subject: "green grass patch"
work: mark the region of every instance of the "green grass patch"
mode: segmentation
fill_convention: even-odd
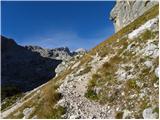
[[[58,107],[52,110],[52,114],[50,116],[46,116],[47,119],[60,119],[61,117],[61,115],[65,114],[66,110],[67,109],[61,106],[58,106]]]
[[[85,97],[92,100],[98,100],[98,96],[97,95],[94,91],[95,90],[90,89],[89,88],[85,94]]]
[[[139,86],[137,85],[136,80],[127,80],[126,82],[126,86],[124,86],[128,89],[126,90],[133,90],[131,89],[136,90],[138,91],[139,90]]]
[[[153,111],[154,114],[155,112],[159,114],[159,107],[156,107]]]
[[[16,95],[9,97],[8,97],[3,101],[6,101],[2,104],[1,105],[1,110],[3,111],[7,108],[13,105],[17,100],[23,96],[23,94],[16,94]]]

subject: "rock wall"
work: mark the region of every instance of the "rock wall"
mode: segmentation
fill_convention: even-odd
[[[134,1],[126,0],[127,1],[121,0],[117,0],[117,1],[114,8],[112,10],[110,14],[110,19],[113,21],[115,29],[115,32],[119,31],[121,29],[127,25],[132,22],[137,18],[143,14],[145,12],[154,6],[154,5],[159,4],[158,1],[152,0],[132,0]]]

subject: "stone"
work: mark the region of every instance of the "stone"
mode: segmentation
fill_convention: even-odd
[[[32,112],[33,112],[33,108],[26,108],[23,110],[24,118],[27,119],[28,119]]]
[[[100,93],[101,89],[102,88],[95,87],[94,90],[95,93],[98,94]]]
[[[152,61],[145,61],[144,64],[149,68],[151,68],[153,65]]]
[[[155,112],[154,114],[152,108],[150,107],[145,109],[144,108],[143,114],[143,118],[146,119],[157,119],[158,118],[158,114]]]
[[[31,118],[32,119],[38,119],[36,115]]]
[[[140,27],[128,34],[128,38],[131,39],[137,38],[138,37],[144,32],[146,31],[144,30],[151,30],[155,28],[156,28],[157,25],[154,23],[157,23],[158,19],[159,18],[154,18],[148,21],[144,24],[140,26]]]
[[[155,70],[155,74],[159,79],[159,68],[158,66]]]
[[[124,110],[123,113],[123,117],[121,118],[125,119],[129,119],[131,116],[131,112],[128,110]]]
[[[126,0],[128,1],[117,0],[117,1],[114,7],[110,13],[110,19],[113,21],[115,29],[115,32],[119,31],[121,29],[133,21],[140,16],[145,12],[151,8],[155,5],[158,4],[158,1],[153,1],[149,0],[143,1],[132,1]]]
[[[69,119],[77,119],[81,116],[77,115],[72,115],[72,117],[71,115]]]
[[[140,53],[144,56],[149,56],[153,58],[157,58],[159,55],[158,45],[156,45],[152,43],[148,43],[144,48],[139,51],[139,53]]]

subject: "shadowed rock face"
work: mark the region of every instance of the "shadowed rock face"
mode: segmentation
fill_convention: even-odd
[[[4,99],[6,97],[11,96],[19,92],[25,92],[33,89],[46,82],[55,76],[55,69],[62,61],[49,58],[43,57],[38,53],[37,52],[33,52],[24,47],[17,45],[15,41],[11,39],[1,36],[1,46],[2,44],[1,51],[2,51],[1,58],[2,65],[1,72],[2,78],[1,76],[2,90],[2,99]]]

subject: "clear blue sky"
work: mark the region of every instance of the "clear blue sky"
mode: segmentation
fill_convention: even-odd
[[[98,44],[103,41],[114,33],[114,29],[112,21],[109,20],[110,12],[113,7],[115,3],[114,1],[108,1],[82,2],[84,1],[76,2],[58,2],[54,1],[46,2],[32,2],[34,1],[27,2],[23,1],[19,2],[8,2],[6,1],[1,3],[2,7],[1,11],[2,17],[2,32],[1,34],[7,37],[12,38],[20,45],[38,45],[47,48],[52,48],[68,46],[72,50],[79,48],[83,48],[88,49],[92,48]]]

